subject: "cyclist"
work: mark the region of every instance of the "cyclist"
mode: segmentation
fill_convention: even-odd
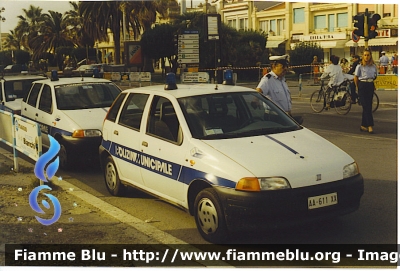
[[[345,79],[343,73],[342,68],[339,64],[339,57],[335,55],[331,55],[330,59],[330,63],[331,63],[324,71],[320,78],[322,80],[327,78],[331,78],[330,79],[328,83],[328,87],[331,88],[335,86],[339,86],[344,80]]]

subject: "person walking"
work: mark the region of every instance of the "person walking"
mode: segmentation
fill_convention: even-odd
[[[362,118],[360,130],[371,134],[375,132],[373,130],[374,122],[372,112],[372,104],[373,96],[375,89],[374,81],[377,77],[377,68],[372,58],[371,51],[367,48],[363,53],[362,59],[360,64],[356,68],[354,77],[354,81],[359,97],[363,110],[362,114]]]
[[[393,74],[396,74],[397,76],[398,72],[398,56],[395,52],[394,57],[392,61],[392,64]]]
[[[350,69],[347,74],[354,75],[356,67],[360,64],[360,56],[358,55],[353,55],[352,60],[352,64]],[[358,96],[356,92],[356,87],[353,79],[350,84],[351,96],[352,104],[355,104],[357,100]]]
[[[285,75],[289,65],[288,55],[284,55],[280,56],[270,56],[271,71],[263,76],[255,90],[263,94],[274,102],[286,112],[291,116],[292,103],[291,98],[291,94],[288,86],[286,82]]]
[[[382,69],[381,74],[386,74],[387,72],[388,67],[389,63],[389,58],[385,55],[386,53],[387,52],[383,51],[381,52],[381,56],[379,60],[380,65],[383,70]]]
[[[320,66],[319,68],[320,63],[318,62],[318,58],[319,57],[315,56],[314,55],[313,60],[311,64],[313,77],[314,79],[314,84],[318,84],[318,80],[319,70]]]

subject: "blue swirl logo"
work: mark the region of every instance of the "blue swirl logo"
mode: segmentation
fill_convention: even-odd
[[[57,198],[50,194],[44,193],[50,200],[52,203],[54,207],[54,214],[52,218],[50,219],[44,219],[37,216],[35,216],[38,221],[42,224],[47,226],[52,224],[54,223],[60,218],[61,214],[61,206]],[[33,189],[29,196],[29,202],[31,206],[32,209],[38,213],[44,214],[45,212],[42,210],[37,202],[37,198],[40,191],[40,190],[45,189],[52,190],[49,186],[45,185],[41,185]],[[50,209],[50,205],[47,201],[43,199],[42,204],[45,208]]]
[[[50,142],[50,147],[48,151],[41,156],[38,160],[35,165],[34,172],[37,177],[41,180],[45,182],[49,181],[46,178],[44,171],[47,163],[49,163],[58,153],[60,149],[60,145],[59,144],[52,136],[48,135]],[[59,166],[59,158],[57,157],[54,162],[48,165],[46,169],[47,177],[50,179],[54,176]]]
[[[38,160],[35,165],[34,172],[37,177],[44,182],[48,182],[55,174],[59,166],[59,159],[58,157],[51,163],[46,167],[46,166],[58,153],[60,149],[60,145],[53,137],[49,135],[50,147],[48,151],[41,156]],[[50,200],[54,207],[54,216],[50,219],[45,219],[35,216],[38,221],[42,224],[47,226],[53,224],[60,218],[61,214],[61,207],[60,203],[57,198],[50,194],[44,193]],[[43,214],[45,213],[40,207],[37,201],[38,195],[41,190],[44,189],[52,190],[49,186],[45,185],[41,185],[33,189],[29,196],[29,202],[32,209],[38,213]],[[46,200],[42,200],[42,204],[46,209],[50,209],[50,205]]]

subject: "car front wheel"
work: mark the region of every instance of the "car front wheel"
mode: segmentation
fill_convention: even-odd
[[[195,202],[195,211],[194,215],[196,224],[199,232],[204,239],[212,243],[220,243],[226,240],[228,235],[225,219],[221,206],[219,202],[218,196],[215,191],[211,188],[206,188],[199,193],[196,197]]]

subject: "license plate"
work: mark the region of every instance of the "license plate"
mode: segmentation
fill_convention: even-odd
[[[311,197],[308,198],[308,209],[314,209],[328,206],[337,204],[338,202],[337,193],[335,192],[333,193],[322,195]]]

